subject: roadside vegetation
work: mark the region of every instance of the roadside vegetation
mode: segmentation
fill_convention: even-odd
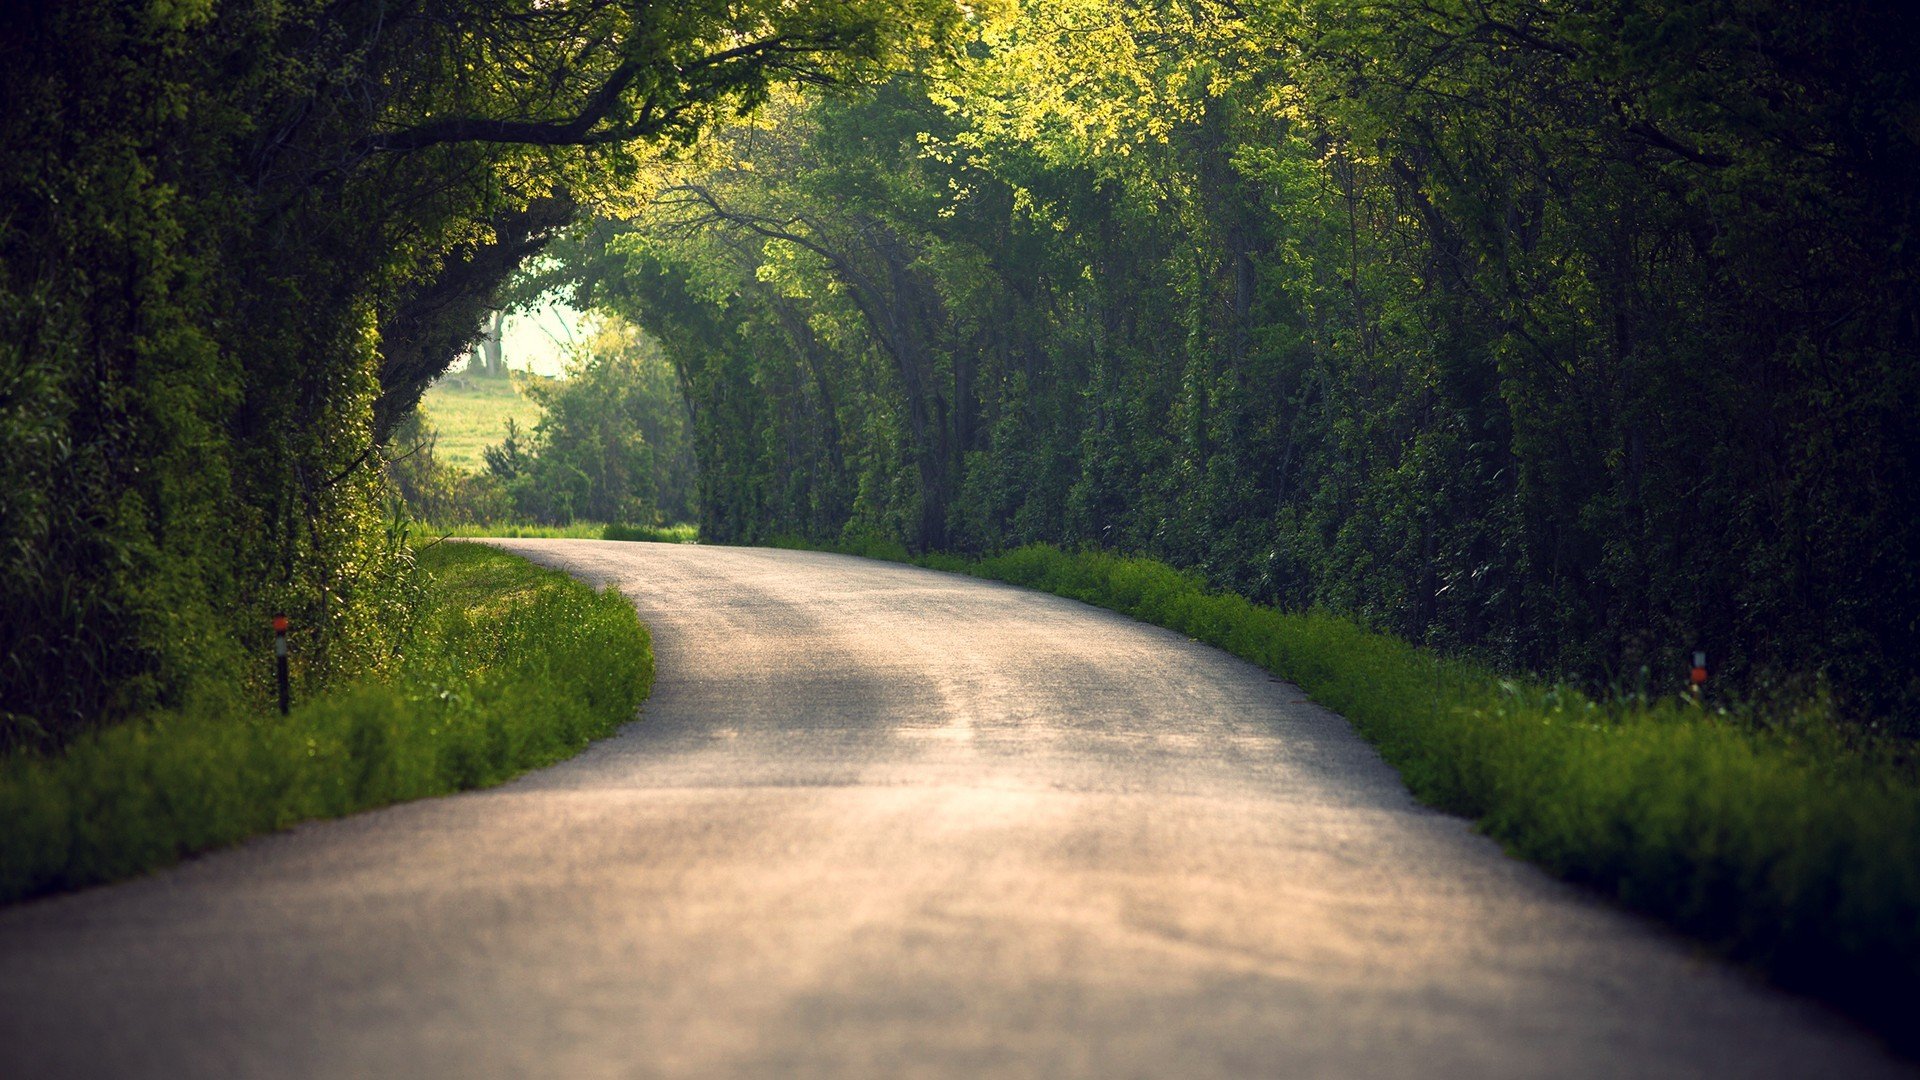
[[[1566,685],[1505,677],[1470,661],[1443,658],[1333,613],[1282,611],[1208,588],[1202,578],[1151,559],[1033,545],[988,557],[909,554],[898,544],[867,540],[839,550],[1018,584],[1101,606],[1212,644],[1297,684],[1316,701],[1350,720],[1425,804],[1468,817],[1511,852],[1669,923],[1788,986],[1826,998],[1867,1020],[1908,1051],[1919,1047],[1908,1004],[1920,998],[1920,785],[1896,746],[1844,746],[1831,717],[1815,706],[1784,713],[1667,693],[1594,698]]]
[[[287,718],[232,699],[163,712],[85,735],[59,752],[15,752],[0,765],[0,902],[124,877],[265,831],[408,799],[497,784],[519,773],[564,759],[631,719],[652,685],[653,661],[647,632],[627,599],[482,545],[439,542],[420,552],[418,603],[391,670],[297,703]]]
[[[476,524],[468,523],[436,528],[430,525],[425,527],[439,535],[460,538],[477,538],[481,537],[593,539],[691,544],[699,542],[698,526],[689,522],[668,526],[643,526],[577,521],[565,526],[532,525],[519,523]]]

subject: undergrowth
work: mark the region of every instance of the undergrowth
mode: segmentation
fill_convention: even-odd
[[[668,526],[643,526],[610,524],[603,528],[600,539],[613,541],[643,541],[647,542],[698,544],[698,526],[689,522]]]
[[[362,683],[296,706],[290,715],[170,714],[149,717],[85,736],[56,756],[15,755],[0,764],[0,902],[124,877],[257,833],[409,799],[496,784],[527,770],[562,760],[631,718],[653,683],[653,660],[647,633],[628,600],[482,545],[441,543],[419,553],[428,585],[397,673],[385,682]]]
[[[668,526],[645,526],[581,521],[562,526],[511,523],[491,524],[466,523],[447,526],[427,526],[428,530],[438,535],[463,538],[534,538],[595,539],[698,544],[698,526],[689,522]]]
[[[1509,679],[1478,665],[1434,655],[1330,613],[1288,613],[1206,589],[1199,579],[1154,560],[1036,545],[979,560],[936,554],[912,560],[922,566],[1005,581],[1105,607],[1215,645],[1295,683],[1318,702],[1350,719],[1424,803],[1469,817],[1511,852],[1671,923],[1787,986],[1824,996],[1873,1024],[1910,1053],[1920,1044],[1910,1025],[1909,1004],[1920,999],[1920,786],[1891,756],[1848,749],[1817,716],[1756,719],[1674,698],[1598,701],[1566,687]],[[901,559],[905,552],[864,544],[856,553]]]

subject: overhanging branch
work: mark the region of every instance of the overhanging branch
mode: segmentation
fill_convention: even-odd
[[[679,102],[657,109],[651,97],[634,118],[620,122],[614,118],[626,96],[655,65],[630,59],[618,66],[572,117],[545,120],[496,118],[481,116],[449,117],[370,136],[361,143],[362,153],[415,151],[449,143],[472,142],[548,146],[589,146],[646,139],[662,134],[691,107],[717,101],[778,72],[797,82],[832,83],[830,75],[802,61],[848,45],[858,35],[836,30],[815,34],[771,37],[723,50],[677,67],[670,74],[684,86]]]

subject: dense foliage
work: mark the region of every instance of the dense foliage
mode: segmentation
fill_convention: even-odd
[[[396,801],[490,785],[568,756],[631,720],[653,683],[653,658],[648,634],[628,600],[613,590],[597,593],[569,576],[477,544],[442,543],[422,553],[425,582],[403,662],[385,676],[339,688],[299,705],[288,718],[200,710],[159,714],[77,739],[62,756],[13,755],[0,765],[0,903],[52,890],[84,886],[171,863],[186,854],[307,819],[335,816]]]
[[[243,654],[265,652],[269,613],[290,614],[304,690],[392,665],[408,623],[410,558],[383,505],[382,448],[429,381],[466,350],[514,269],[587,205],[618,208],[645,194],[648,163],[783,83],[851,79],[930,43],[956,16],[950,5],[850,0],[795,5],[773,0],[658,4],[635,0],[28,0],[0,10],[0,379],[0,748],[57,746],[93,724],[202,697],[266,699]]]
[[[925,549],[992,551],[1041,540],[1152,553],[1260,601],[1338,608],[1421,641],[1625,687],[1672,688],[1695,648],[1708,652],[1716,685],[1754,694],[1832,695],[1857,716],[1920,716],[1920,362],[1920,244],[1920,14],[1892,4],[1475,0],[1297,1],[1261,4],[1028,0],[978,23],[965,57],[858,97],[782,97],[724,134],[723,151],[667,180],[657,203],[575,262],[596,300],[661,336],[692,399],[704,534],[716,539],[884,537]]]

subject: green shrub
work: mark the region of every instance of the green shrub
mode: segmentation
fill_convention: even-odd
[[[403,662],[389,680],[361,683],[297,706],[287,718],[222,712],[161,714],[86,735],[57,756],[15,755],[0,765],[0,901],[107,881],[171,862],[187,854],[312,818],[334,816],[402,800],[495,784],[526,770],[562,760],[631,718],[652,685],[653,661],[647,634],[629,601],[482,545],[445,543],[428,547],[418,559],[429,583]]]

